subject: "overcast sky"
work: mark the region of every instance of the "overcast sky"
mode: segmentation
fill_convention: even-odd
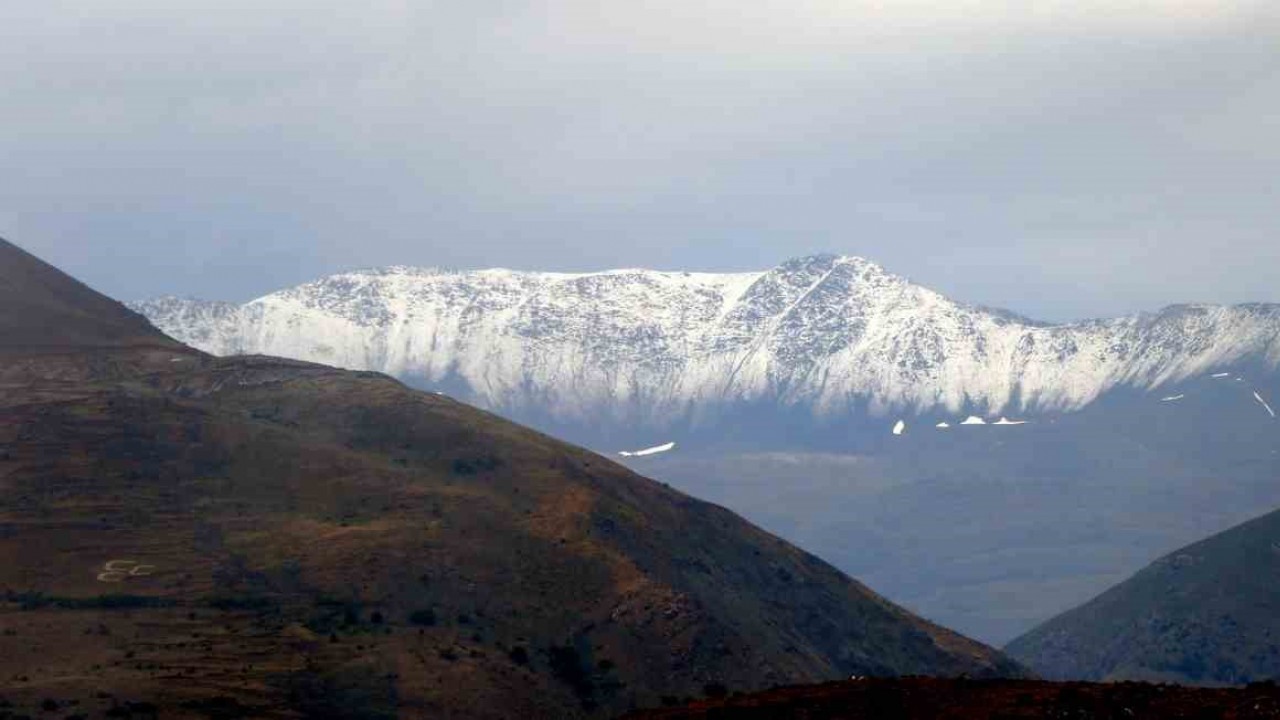
[[[964,301],[1006,306],[1046,320],[1117,314],[1183,301],[1280,301],[1280,3],[1221,0],[1010,1],[696,0],[245,2],[239,0],[43,1],[0,3],[0,233],[122,300],[168,293],[238,301],[338,270],[390,264],[576,270],[634,266],[706,270],[759,269],[814,251],[859,254]]]

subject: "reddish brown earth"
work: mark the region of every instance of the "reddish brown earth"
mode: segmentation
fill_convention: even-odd
[[[640,712],[624,716],[629,720],[788,720],[1001,720],[1058,718],[1080,720],[1248,720],[1280,717],[1280,688],[1273,684],[1257,684],[1244,688],[1204,688],[1136,683],[1099,684],[1009,680],[977,680],[922,678],[870,679],[785,688],[694,703],[685,707]]]

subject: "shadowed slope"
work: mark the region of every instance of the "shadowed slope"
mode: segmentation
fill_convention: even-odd
[[[16,679],[12,696],[28,706],[46,698],[93,704],[103,688],[123,700],[157,704],[170,716],[209,716],[210,708],[279,717],[390,717],[398,711],[435,717],[481,717],[607,715],[718,685],[741,689],[859,674],[1005,674],[1020,670],[997,652],[910,615],[824,563],[718,507],[689,498],[587,452],[437,395],[415,392],[384,376],[266,358],[214,359],[180,347],[122,347],[143,336],[110,302],[50,277],[39,283],[48,297],[70,299],[50,306],[57,317],[105,317],[79,350],[51,356],[10,355],[0,362],[0,592],[0,677]],[[6,267],[4,275],[22,281],[22,268]]]
[[[122,304],[100,294],[5,240],[0,238],[0,352],[68,348],[135,346],[141,344],[179,346],[156,329],[145,318],[129,310]]]
[[[1048,677],[1056,679],[1140,679],[1213,684],[1232,684],[1280,678],[1280,566],[1280,512],[1273,512],[1168,555],[1084,605],[1052,619],[1009,644],[1008,651]]]

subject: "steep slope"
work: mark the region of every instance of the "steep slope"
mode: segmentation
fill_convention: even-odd
[[[161,328],[201,349],[220,355],[260,352],[385,372],[457,394],[488,408],[547,427],[597,428],[604,425],[680,429],[713,426],[753,405],[836,426],[853,416],[1022,413],[1078,410],[1116,387],[1158,388],[1226,365],[1256,363],[1274,371],[1280,361],[1280,306],[1175,306],[1156,314],[1057,326],[1038,325],[1012,315],[958,304],[859,258],[817,256],[794,260],[766,272],[723,275],[629,270],[580,275],[502,271],[450,272],[401,268],[337,275],[237,306],[166,298],[135,306]]]
[[[0,676],[9,680],[4,696],[30,715],[46,698],[55,706],[174,716],[363,717],[480,717],[605,715],[659,702],[663,695],[697,695],[708,683],[741,689],[859,674],[1003,674],[1018,670],[1000,654],[901,610],[828,565],[718,507],[692,499],[587,452],[437,395],[415,392],[385,376],[262,357],[214,358],[175,345],[133,344],[137,331],[98,296],[57,306],[55,318],[78,314],[103,326],[85,345],[6,355],[0,364]],[[50,296],[72,297],[81,287],[41,268]],[[23,280],[24,268],[9,265],[2,275]]]
[[[73,347],[154,345],[176,347],[176,343],[153,328],[146,319],[117,302],[101,295],[80,283],[69,279],[54,268],[0,237],[0,331],[0,352]]]
[[[1233,684],[1280,678],[1280,559],[1280,512],[1273,512],[1160,558],[1142,571],[1089,602],[1047,622],[1009,644],[1008,651],[1051,679],[1138,679],[1215,684]]]

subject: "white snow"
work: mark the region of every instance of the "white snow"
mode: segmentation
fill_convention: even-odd
[[[1229,377],[1231,373],[1227,372],[1219,373],[1211,375],[1211,378],[1216,378],[1214,379]]]
[[[1177,394],[1179,395],[1168,396],[1161,398],[1161,402],[1173,402],[1181,400],[1185,398],[1185,394]]]
[[[618,454],[625,457],[640,457],[653,455],[667,452],[673,450],[676,446],[676,442],[670,442],[665,444],[637,451],[623,451]]]
[[[1022,425],[1027,424],[1027,421],[1018,421],[1010,420],[1006,417],[1002,417],[994,424],[1004,426],[1017,425]]]
[[[892,432],[895,436],[902,435],[906,429],[906,425],[905,421],[900,419],[893,427]]]
[[[942,429],[946,429],[951,427],[951,424],[947,422],[940,422],[934,427]]]
[[[962,422],[961,425],[986,425],[988,424],[985,419],[977,416],[970,416]]]
[[[1273,418],[1277,417],[1276,413],[1268,403],[1262,397],[1258,391],[1254,391],[1253,395],[1258,402],[1262,405],[1271,416]]]
[[[860,258],[822,256],[798,259],[763,272],[723,274],[628,270],[573,274],[489,270],[458,272],[398,267],[340,274],[268,295],[242,305],[163,298],[132,306],[169,335],[214,355],[267,354],[413,378],[427,385],[457,379],[469,388],[464,399],[499,412],[538,407],[566,422],[616,418],[618,422],[713,415],[720,408],[774,397],[783,406],[805,408],[820,417],[835,417],[865,408],[885,419],[908,412],[960,414],[967,405],[986,408],[991,416],[1079,410],[1113,388],[1156,389],[1255,357],[1280,367],[1280,313],[1260,313],[1245,307],[1190,305],[1159,313],[1058,325],[1040,325],[955,302]]]

